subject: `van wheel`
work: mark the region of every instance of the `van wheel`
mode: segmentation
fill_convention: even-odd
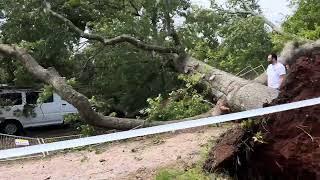
[[[13,121],[8,121],[4,122],[3,126],[3,130],[5,134],[14,135],[19,135],[19,134],[21,131],[21,124],[19,122]]]

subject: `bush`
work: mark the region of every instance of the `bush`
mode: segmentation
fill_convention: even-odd
[[[208,111],[210,109],[210,105],[205,101],[203,96],[199,93],[197,91],[195,87],[200,84],[201,76],[197,75],[190,77],[184,76],[182,75],[178,77],[186,83],[185,88],[183,88],[173,91],[169,94],[167,98],[165,98],[161,95],[155,98],[149,98],[147,101],[150,106],[143,111],[147,114],[147,120],[154,121],[163,121],[179,119],[195,116]]]
[[[203,97],[200,95],[195,93],[191,94],[186,94],[180,99],[175,99],[176,95],[174,94],[179,94],[180,92],[184,90],[179,90],[171,93],[169,98],[167,99],[163,99],[161,95],[153,99],[148,99],[147,101],[149,104],[149,108],[145,109],[148,115],[147,120],[164,121],[170,120],[179,119],[195,116],[208,111],[210,107],[206,102],[205,104]]]
[[[87,136],[95,135],[96,133],[95,128],[91,126],[82,121],[79,114],[68,114],[64,116],[64,122],[71,125],[71,127],[75,128],[75,129],[79,130],[82,135]]]

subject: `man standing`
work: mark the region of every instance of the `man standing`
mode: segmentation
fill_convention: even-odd
[[[279,89],[284,79],[286,72],[285,66],[277,61],[277,55],[272,53],[272,54],[269,55],[267,60],[269,64],[267,68],[268,86],[269,87],[280,90]]]

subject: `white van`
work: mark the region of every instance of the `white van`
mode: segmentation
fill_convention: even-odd
[[[64,115],[72,113],[78,113],[77,109],[70,104],[63,100],[62,100],[60,96],[55,93],[44,102],[40,104],[37,104],[37,100],[39,96],[40,91],[34,91],[26,89],[0,89],[0,98],[2,105],[0,108],[0,127],[2,131],[7,134],[16,134],[20,132],[23,128],[32,127],[45,126],[50,125],[63,124]],[[32,108],[32,115],[27,115],[23,114],[24,110],[27,106]],[[4,102],[11,102],[11,104],[7,106]]]

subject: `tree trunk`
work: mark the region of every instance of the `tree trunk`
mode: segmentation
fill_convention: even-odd
[[[200,74],[205,82],[209,85],[212,93],[214,95],[218,98],[222,97],[226,98],[227,103],[230,108],[235,111],[240,110],[246,110],[258,108],[262,107],[264,103],[269,102],[277,97],[277,91],[273,89],[261,84],[256,82],[243,79],[235,76],[229,73],[222,71],[202,62],[191,57],[179,57],[175,59],[175,66],[177,70],[182,73],[193,74]]]

